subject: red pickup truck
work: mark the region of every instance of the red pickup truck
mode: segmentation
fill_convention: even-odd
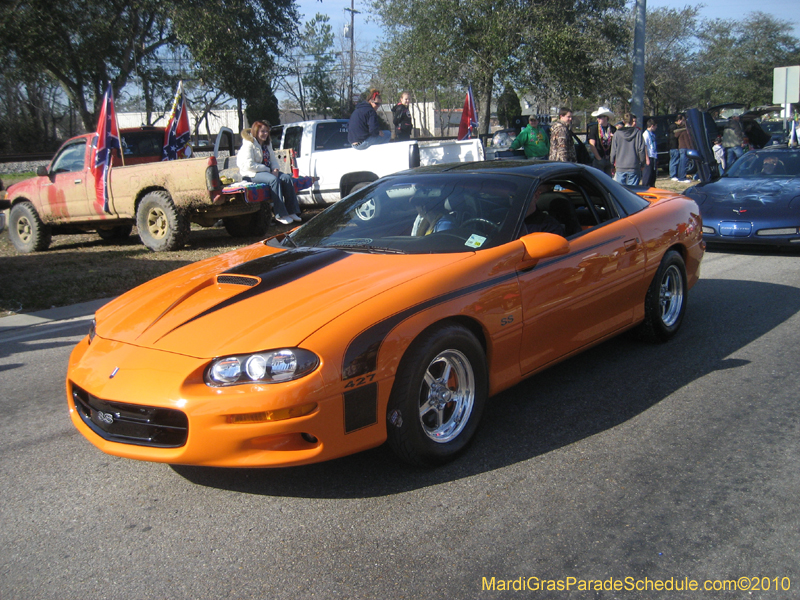
[[[9,187],[7,197],[11,204],[8,227],[10,237],[17,250],[24,253],[47,250],[54,234],[96,231],[104,240],[127,238],[135,224],[143,244],[155,251],[169,251],[182,247],[188,238],[191,222],[208,228],[221,219],[232,236],[256,236],[265,234],[270,221],[270,203],[241,192],[224,193],[216,158],[217,145],[213,156],[161,162],[164,128],[144,127],[120,130],[125,166],[119,156],[115,154],[109,176],[109,213],[96,200],[94,180],[90,165],[96,134],[87,134],[71,138],[62,145],[48,167],[40,167],[35,177]],[[232,150],[234,140],[231,134],[229,139]]]

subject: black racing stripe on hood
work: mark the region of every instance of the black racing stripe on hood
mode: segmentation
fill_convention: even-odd
[[[206,310],[174,328],[169,333],[191,322],[240,302],[296,281],[328,266],[346,258],[349,254],[341,250],[329,248],[295,248],[249,261],[223,272],[227,275],[247,275],[259,277],[261,280],[256,286],[244,288],[242,292]]]
[[[408,308],[373,325],[356,336],[349,344],[344,357],[342,371],[342,379],[344,380],[375,371],[377,367],[377,357],[378,351],[384,339],[397,325],[417,313],[437,305],[486,288],[495,286],[517,277],[517,272],[513,272],[444,294]]]

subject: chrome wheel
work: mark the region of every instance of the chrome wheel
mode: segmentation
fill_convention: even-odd
[[[420,394],[419,417],[422,428],[427,437],[437,443],[446,443],[456,438],[462,431],[468,422],[473,410],[476,394],[475,377],[471,363],[464,354],[457,350],[449,349],[438,354],[430,363],[425,373]]]
[[[682,313],[682,309],[684,301],[684,287],[682,274],[676,265],[671,265],[664,272],[660,285],[659,296],[659,304],[661,308],[661,320],[666,327],[672,327],[678,320]]]

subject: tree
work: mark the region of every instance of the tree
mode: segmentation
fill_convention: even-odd
[[[97,110],[109,80],[116,96],[135,74],[146,74],[153,64],[147,62],[168,46],[187,48],[193,57],[199,77],[239,99],[255,94],[259,86],[269,80],[275,55],[279,55],[294,40],[296,13],[292,0],[74,0],[67,2],[53,2],[49,0],[28,0],[24,2],[7,3],[0,7],[0,49],[5,63],[12,56],[26,69],[46,73],[56,80],[76,107],[87,131],[95,127]]]
[[[301,37],[300,47],[309,59],[302,81],[307,91],[310,107],[327,119],[337,101],[335,92],[336,84],[331,74],[335,62],[335,58],[332,52],[334,39],[328,16],[317,14],[313,19],[305,24],[305,30]]]
[[[560,95],[592,88],[594,83],[602,80],[601,57],[620,46],[619,14],[624,4],[623,0],[550,0],[546,2],[526,0],[373,0],[372,6],[388,32],[383,49],[382,72],[385,77],[390,74],[405,87],[432,89],[438,85],[472,83],[476,92],[482,130],[487,133],[494,91],[499,80],[509,79],[523,89],[532,89],[546,82],[561,84]]]
[[[652,115],[676,112],[683,110],[695,103],[693,83],[696,77],[696,63],[698,20],[699,10],[698,6],[687,6],[680,10],[663,7],[648,12],[646,18],[647,26],[645,50],[645,112]],[[628,87],[631,80],[630,69],[627,73]],[[624,87],[626,95],[629,88]]]
[[[741,102],[749,106],[770,104],[772,99],[773,69],[777,67],[800,64],[800,41],[791,35],[792,25],[761,12],[754,12],[739,20],[714,20],[705,22],[698,36],[702,46],[696,65],[699,77],[695,88],[698,96],[710,105],[728,102]]]
[[[503,92],[498,101],[497,106],[497,115],[500,122],[505,128],[509,128],[515,117],[521,116],[522,112],[519,98],[512,88],[506,85]]]

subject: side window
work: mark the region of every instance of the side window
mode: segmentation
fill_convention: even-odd
[[[50,173],[72,172],[81,171],[84,169],[84,163],[86,144],[85,140],[68,146],[63,149],[56,158]]]
[[[294,149],[296,154],[300,155],[301,144],[303,129],[302,127],[287,127],[284,138],[284,149]]]
[[[564,236],[568,238],[616,218],[618,214],[613,204],[598,186],[579,175],[575,175],[568,178],[549,180],[541,183],[542,190],[538,195],[536,211],[554,218],[564,227]]]

